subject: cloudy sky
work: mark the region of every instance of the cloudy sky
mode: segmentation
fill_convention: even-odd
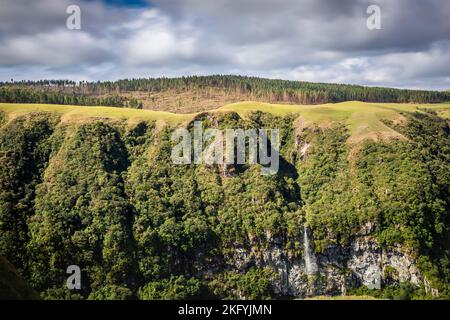
[[[45,79],[104,80],[139,77],[221,74],[238,74],[298,80],[416,88],[450,89],[450,0],[165,0],[0,0],[0,80]],[[81,8],[81,30],[69,30],[66,25],[67,15],[66,10],[73,3]],[[368,18],[367,7],[374,4],[381,8],[381,30],[368,30],[366,23]]]

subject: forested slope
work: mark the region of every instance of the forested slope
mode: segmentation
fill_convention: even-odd
[[[297,115],[276,116],[260,112],[251,112],[244,118],[231,111],[197,115],[205,127],[226,128],[279,128],[281,132],[280,169],[277,175],[261,177],[258,165],[242,165],[229,167],[225,176],[222,166],[190,165],[173,165],[170,155],[173,144],[169,138],[174,127],[150,121],[132,123],[119,119],[86,119],[82,121],[61,121],[60,114],[51,112],[31,113],[10,118],[1,112],[0,152],[0,251],[43,298],[66,299],[128,299],[241,298],[256,299],[354,293],[396,298],[430,297],[448,298],[450,293],[449,232],[450,131],[448,122],[432,112],[401,112],[406,121],[386,121],[385,125],[402,135],[405,139],[365,140],[356,145],[349,143],[351,128],[340,120],[321,126],[300,121]],[[82,290],[69,291],[66,287],[66,267],[75,264],[82,268]],[[371,291],[366,284],[373,280],[374,268],[379,273],[382,290]],[[311,273],[305,263],[307,253],[316,261],[319,269]],[[312,253],[304,247],[306,239],[311,241]]]

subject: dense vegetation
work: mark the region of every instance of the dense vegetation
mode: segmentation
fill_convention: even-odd
[[[319,104],[357,100],[369,102],[421,103],[434,103],[450,101],[450,92],[440,91],[406,90],[376,87],[366,87],[354,85],[318,83],[295,81],[276,80],[251,77],[224,75],[215,75],[211,76],[197,76],[174,78],[127,79],[115,81],[97,82],[83,82],[77,83],[66,80],[46,80],[38,81],[6,82],[0,83],[0,102],[56,103],[63,104],[73,104],[142,107],[142,102],[137,99],[148,99],[140,94],[138,98],[122,95],[131,92],[153,93],[170,91],[171,96],[187,92],[198,92],[190,98],[196,100],[197,93],[212,90],[214,95],[220,94],[233,97],[238,97],[242,100],[252,100],[270,102],[279,102],[297,104]]]
[[[366,221],[374,224],[373,236],[384,246],[403,245],[414,252],[421,270],[445,299],[450,293],[449,199],[450,133],[448,122],[431,113],[403,114],[409,121],[402,124],[386,123],[409,139],[386,142],[367,141],[356,150],[346,143],[348,136],[347,127],[337,124],[323,129],[313,126],[294,128],[295,116],[277,117],[256,111],[244,119],[232,112],[220,114],[202,114],[197,117],[206,127],[229,128],[277,128],[281,130],[280,171],[274,176],[261,176],[258,165],[231,166],[225,176],[223,167],[202,165],[176,166],[171,161],[171,127],[162,128],[151,122],[142,122],[129,126],[125,122],[100,120],[74,124],[60,123],[54,114],[40,113],[21,116],[3,124],[0,134],[0,256],[6,257],[43,298],[132,299],[238,298],[261,299],[278,297],[271,284],[275,273],[262,262],[265,251],[275,242],[281,243],[286,256],[297,257],[302,255],[302,228],[305,221],[313,232],[317,251],[323,251],[328,244],[346,245]],[[65,288],[66,267],[73,264],[81,266],[83,274],[82,289],[75,293]],[[397,283],[397,287],[385,287],[385,296],[410,298],[426,293]],[[243,266],[236,260],[236,252],[246,252],[248,256]],[[299,142],[312,144],[308,152],[301,154]]]

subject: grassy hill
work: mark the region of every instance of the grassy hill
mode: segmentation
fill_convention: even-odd
[[[33,112],[54,112],[61,115],[61,122],[82,122],[97,119],[128,120],[130,123],[142,121],[157,121],[159,120],[173,124],[178,124],[193,118],[193,115],[189,115],[178,114],[160,111],[144,110],[128,108],[104,107],[93,107],[63,105],[43,104],[14,104],[0,103],[0,110],[4,111],[10,118],[14,118],[26,114]]]
[[[255,111],[260,111],[282,116],[291,113],[298,113],[307,123],[314,124],[324,127],[328,126],[333,123],[342,122],[346,124],[350,131],[350,135],[349,142],[361,142],[366,138],[374,140],[387,140],[391,138],[402,138],[399,134],[383,123],[384,120],[397,121],[402,121],[403,118],[401,113],[421,112],[421,106],[418,104],[404,104],[368,103],[355,101],[341,103],[317,105],[280,105],[252,102],[245,102],[228,105],[219,110],[235,111],[244,116],[250,112]],[[427,105],[423,108],[434,110],[441,116],[445,118],[450,118],[450,103],[446,104],[441,104]]]
[[[273,104],[258,102],[242,102],[230,104],[208,112],[235,112],[244,117],[252,112],[259,111],[278,116],[284,116],[290,114],[297,114],[303,122],[303,126],[315,124],[321,127],[326,127],[339,122],[346,124],[350,132],[349,143],[356,143],[361,142],[365,139],[378,140],[388,140],[392,138],[402,139],[402,135],[385,125],[382,121],[403,121],[402,113],[421,112],[425,109],[434,110],[440,117],[450,119],[450,103],[424,105],[414,104],[370,103],[355,101],[350,101],[333,104],[311,105],[297,105]],[[0,110],[4,111],[11,118],[32,112],[55,112],[61,115],[61,122],[83,122],[94,119],[126,120],[130,124],[137,123],[141,121],[159,121],[174,125],[179,125],[193,119],[198,113],[182,114],[160,111],[107,107],[90,107],[44,104],[0,104]]]

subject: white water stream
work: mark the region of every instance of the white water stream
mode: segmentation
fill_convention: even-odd
[[[306,272],[307,275],[311,275],[317,273],[318,271],[317,261],[314,252],[313,248],[311,246],[309,239],[308,229],[307,228],[305,224],[304,227],[304,256]]]

